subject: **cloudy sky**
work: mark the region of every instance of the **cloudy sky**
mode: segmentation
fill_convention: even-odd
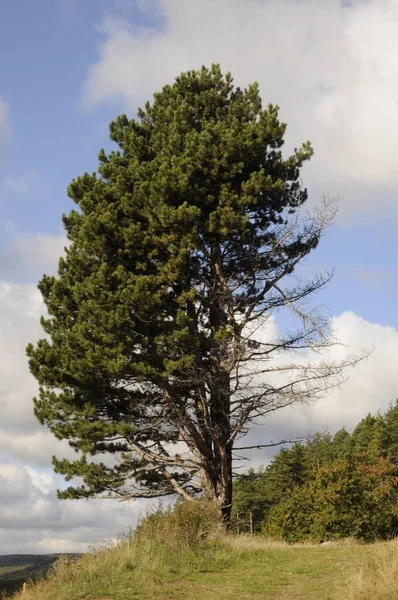
[[[331,433],[344,424],[350,430],[368,411],[385,410],[398,395],[397,227],[398,221],[398,0],[157,0],[22,0],[0,3],[0,537],[0,554],[23,552],[85,551],[88,546],[127,530],[144,508],[143,503],[122,504],[100,501],[58,502],[54,492],[61,483],[51,471],[51,454],[70,455],[67,446],[54,440],[33,418],[31,401],[37,387],[27,368],[24,346],[40,336],[38,319],[43,310],[36,283],[43,272],[53,273],[65,243],[60,216],[72,208],[64,190],[74,176],[96,168],[96,157],[100,147],[110,148],[107,129],[109,121],[122,111],[134,117],[138,106],[182,71],[217,62],[243,87],[257,79],[264,102],[279,104],[282,119],[288,123],[286,151],[310,138],[316,154],[302,174],[314,206],[325,195],[340,198],[340,215],[317,251],[308,259],[303,272],[335,268],[335,277],[317,300],[328,307],[339,337],[352,352],[375,346],[372,356],[349,374],[349,382],[313,407],[279,414],[265,429],[252,432],[252,438],[261,443],[284,432],[307,432],[328,427]],[[256,456],[255,464],[265,463],[267,455]]]

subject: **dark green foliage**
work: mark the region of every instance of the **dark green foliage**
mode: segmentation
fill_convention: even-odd
[[[311,468],[311,474],[315,470],[331,462],[337,457],[340,450],[339,445],[339,439],[335,440],[328,434],[323,435],[317,432],[306,444],[305,449],[307,459]]]
[[[378,418],[370,414],[368,414],[355,428],[352,434],[351,439],[352,444],[351,448],[358,452],[363,451],[369,448],[370,444],[372,444],[375,437]]]
[[[394,462],[398,464],[398,400],[396,403],[390,406],[389,410],[383,415],[378,414],[374,415],[369,414],[357,425],[352,434],[350,444],[351,450],[358,452],[364,450],[368,450],[374,453],[375,455],[390,456]]]
[[[337,431],[333,438],[333,443],[334,451],[333,458],[340,458],[346,456],[351,450],[351,437],[344,427]]]
[[[234,530],[240,533],[245,532],[249,532],[252,524],[253,530],[257,532],[261,531],[261,526],[262,522],[267,515],[272,504],[268,491],[267,480],[264,476],[264,471],[255,472],[253,469],[249,469],[248,473],[237,478],[234,483],[234,489],[232,511],[232,526]]]
[[[385,445],[384,449],[389,455],[394,462],[398,465],[398,400],[396,400],[395,405],[391,405],[387,412],[384,416],[385,434],[384,441]]]
[[[308,460],[308,454],[306,448],[299,444],[295,444],[290,450],[283,448],[273,460],[267,470],[268,487],[273,495],[274,503],[290,494],[298,487],[302,485],[306,482],[312,471],[311,465]]]
[[[329,323],[306,319],[306,329],[263,345],[249,334],[247,326],[259,325],[274,311],[309,299],[329,278],[320,278],[298,285],[289,278],[298,263],[316,247],[327,221],[325,213],[297,218],[296,211],[307,201],[307,191],[300,184],[300,169],[313,153],[308,141],[286,159],[281,153],[286,125],[280,122],[276,105],[262,109],[257,83],[244,90],[234,88],[230,74],[223,76],[218,66],[185,73],[154,96],[153,104],[147,103],[136,120],[120,115],[110,126],[110,137],[119,148],[108,155],[100,151],[98,172],[77,177],[67,190],[77,207],[62,219],[70,243],[59,263],[58,277],[44,276],[38,285],[49,313],[41,322],[46,336],[28,350],[30,369],[40,385],[40,395],[35,400],[35,416],[60,439],[67,439],[81,456],[75,461],[54,459],[55,469],[69,480],[78,475],[85,483],[58,493],[63,499],[95,496],[148,497],[178,493],[187,500],[202,491],[206,497],[218,499],[227,516],[231,502],[232,480],[232,448],[254,419],[278,408],[314,398],[337,382],[343,365],[307,368],[304,377],[296,365],[290,386],[255,381],[248,367],[256,359],[255,370],[267,376],[271,358],[323,344]]]
[[[233,525],[241,531],[248,531],[250,518],[252,520],[254,531],[261,531],[263,521],[267,518],[270,508],[289,497],[296,488],[304,484],[311,476],[312,470],[306,449],[300,444],[296,444],[290,449],[282,448],[267,468],[263,469],[256,473],[251,469],[248,473],[237,478],[234,483],[234,496],[232,509]]]

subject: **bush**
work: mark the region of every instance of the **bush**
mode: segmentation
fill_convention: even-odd
[[[155,512],[146,516],[139,524],[130,542],[136,549],[134,555],[135,569],[151,570],[156,578],[166,570],[175,573],[204,568],[210,569],[214,551],[222,546],[225,535],[225,529],[222,523],[218,506],[200,501],[192,502],[179,502],[172,508],[165,510],[160,508]]]
[[[271,509],[268,521],[264,525],[264,530],[274,537],[290,542],[310,540],[328,540],[347,537],[352,537],[366,541],[391,538],[398,527],[397,490],[398,478],[396,473],[397,467],[388,459],[374,457],[367,453],[350,457],[319,469],[312,481],[296,490],[290,498]]]

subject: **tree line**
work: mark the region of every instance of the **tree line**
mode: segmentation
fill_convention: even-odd
[[[334,435],[318,433],[306,442],[282,448],[267,466],[256,471],[251,468],[248,473],[237,477],[234,483],[234,496],[232,518],[234,529],[240,532],[262,532],[291,542],[312,539],[325,540],[346,537],[352,537],[369,540],[393,537],[398,533],[398,400],[383,414],[369,414],[359,422],[350,435],[343,427]]]

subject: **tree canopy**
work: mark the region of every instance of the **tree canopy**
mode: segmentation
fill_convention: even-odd
[[[308,141],[287,157],[282,154],[286,125],[279,120],[277,105],[263,108],[257,83],[245,89],[234,87],[232,77],[215,65],[184,73],[154,96],[133,120],[122,114],[110,126],[110,138],[119,147],[110,153],[100,150],[98,171],[75,178],[67,190],[77,207],[62,218],[69,244],[59,262],[58,276],[43,276],[39,285],[48,313],[41,321],[46,336],[27,349],[30,368],[40,385],[40,394],[35,400],[35,415],[60,439],[67,439],[80,455],[75,461],[53,459],[56,471],[70,479],[81,476],[83,483],[58,493],[62,497],[78,498],[98,495],[125,498],[178,494],[188,500],[199,493],[218,501],[227,520],[231,505],[233,449],[254,420],[294,403],[314,400],[339,381],[347,361],[332,364],[318,358],[303,361],[303,352],[331,344],[329,322],[305,308],[314,293],[330,279],[327,273],[307,282],[291,277],[297,266],[317,245],[333,211],[327,206],[311,215],[303,211],[308,192],[301,186],[300,169],[314,153]],[[300,321],[295,332],[267,337],[267,321],[283,306],[291,309]]]

